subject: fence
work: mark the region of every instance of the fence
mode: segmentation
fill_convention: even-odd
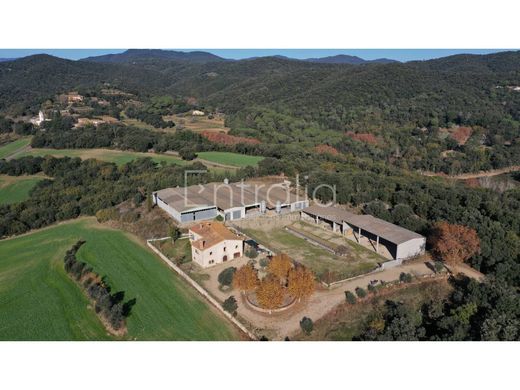
[[[171,268],[178,274],[194,288],[228,319],[236,326],[253,340],[257,340],[257,337],[244,325],[239,321],[231,314],[224,310],[219,302],[214,298],[202,287],[196,282],[192,278],[176,265],[156,248],[156,247],[151,243],[161,239],[151,239],[147,241],[147,246],[155,253]]]

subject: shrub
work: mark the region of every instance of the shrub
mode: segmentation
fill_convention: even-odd
[[[130,210],[129,210],[122,214],[121,219],[123,222],[128,223],[132,223],[136,222],[139,218],[140,216],[138,212]]]
[[[400,275],[399,280],[402,282],[406,283],[410,283],[412,280],[412,276],[411,274],[402,272]]]
[[[95,215],[98,222],[105,222],[111,220],[115,220],[119,219],[119,213],[117,209],[113,208],[106,208],[98,211],[97,211]]]
[[[231,286],[233,282],[233,278],[235,273],[237,269],[236,267],[228,267],[219,273],[218,277],[218,281],[221,286]]]
[[[377,291],[377,287],[376,289],[375,285],[371,284],[368,284],[367,288],[370,293],[376,293]]]
[[[300,326],[303,331],[308,335],[312,332],[313,328],[313,320],[307,317],[303,317],[301,321],[300,322]]]
[[[221,215],[217,215],[215,218],[215,220],[220,222],[224,221],[224,219]]]
[[[222,305],[223,309],[231,314],[235,315],[238,305],[236,300],[234,296],[230,296],[224,301]]]
[[[134,202],[136,206],[142,205],[140,204],[145,200],[145,196],[140,192],[139,191],[135,194],[134,198]]]
[[[440,273],[441,272],[445,269],[444,264],[440,261],[435,261],[434,265],[434,269],[436,273]]]
[[[195,150],[190,147],[186,147],[179,150],[179,155],[183,160],[187,160],[189,161],[193,160],[198,157],[195,151]]]
[[[355,295],[350,291],[345,291],[345,293],[346,301],[350,304],[355,304],[357,301],[357,299]]]
[[[247,253],[245,253],[248,258],[255,259],[257,256],[258,258],[258,253],[256,249],[252,248],[250,248],[250,249],[245,252]]]
[[[264,257],[265,258],[260,259],[259,262],[260,266],[263,268],[267,267],[269,263],[269,259]]]
[[[359,287],[358,286],[355,290],[356,294],[359,298],[363,298],[366,297],[367,293],[363,288]]]

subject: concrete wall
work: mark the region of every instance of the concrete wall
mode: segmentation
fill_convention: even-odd
[[[245,217],[245,207],[233,207],[235,208],[231,208],[223,210],[224,218],[227,221],[240,219]]]
[[[424,254],[425,250],[426,239],[423,237],[420,238],[412,239],[397,246],[397,254],[396,259],[406,259],[418,255]]]
[[[155,204],[165,211],[173,218],[178,222],[182,222],[180,213],[161,200],[161,199],[155,196],[154,195],[154,200]]]

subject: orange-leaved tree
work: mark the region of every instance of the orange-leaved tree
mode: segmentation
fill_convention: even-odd
[[[432,252],[443,261],[449,264],[455,264],[464,262],[476,254],[480,252],[480,240],[475,230],[471,228],[462,225],[450,224],[446,222],[437,222],[434,227],[434,231],[430,239],[432,247]]]
[[[283,283],[286,279],[290,270],[292,269],[293,265],[291,260],[289,256],[285,253],[281,253],[272,257],[267,268],[267,271],[271,274],[275,276]]]
[[[288,278],[288,293],[293,297],[299,300],[309,297],[314,292],[315,288],[315,278],[314,274],[310,270],[305,267],[301,266],[297,266],[289,271]]]
[[[281,306],[283,302],[285,294],[285,289],[281,286],[279,281],[276,277],[268,276],[263,279],[260,283],[256,291],[256,295],[257,301],[262,308],[267,309],[273,309],[277,308]]]
[[[251,264],[246,264],[238,269],[235,273],[233,279],[233,286],[239,290],[244,291],[253,291],[257,287],[259,282],[257,272]]]

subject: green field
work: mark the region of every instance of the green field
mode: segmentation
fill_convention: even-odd
[[[29,198],[29,192],[37,183],[44,178],[40,176],[22,176],[14,177],[12,176],[0,175],[0,204],[9,204],[23,201]]]
[[[153,161],[158,163],[164,161],[167,163],[182,165],[186,165],[188,163],[176,156],[151,153],[144,153],[104,149],[49,149],[44,148],[40,149],[32,149],[20,154],[19,156],[43,156],[50,155],[56,157],[63,157],[67,156],[72,157],[79,157],[82,159],[87,159],[92,158],[104,161],[116,163],[118,165],[122,165],[138,158],[151,157]]]
[[[202,299],[159,259],[129,235],[120,231],[104,228],[91,218],[72,221],[16,238],[0,241],[0,340],[105,340],[114,338],[108,335],[90,306],[88,300],[79,287],[64,271],[63,258],[66,250],[79,239],[87,240],[78,253],[78,258],[92,266],[99,274],[106,277],[114,292],[125,291],[125,301],[135,298],[136,302],[127,321],[128,334],[124,339],[139,340],[236,340],[239,336],[227,321],[216,314]]]
[[[22,138],[15,141],[9,143],[0,147],[0,159],[6,158],[18,150],[23,148],[30,144],[30,138]]]
[[[242,155],[242,154],[227,152],[198,152],[197,154],[200,159],[206,160],[214,163],[226,165],[239,167],[252,166],[256,166],[264,157],[256,156]]]

